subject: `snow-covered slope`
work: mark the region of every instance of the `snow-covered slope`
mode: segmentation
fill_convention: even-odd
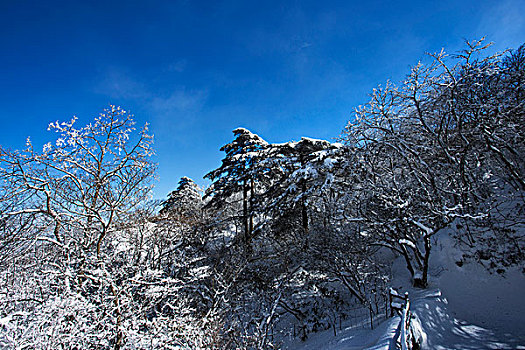
[[[435,273],[433,284],[440,289],[443,295],[448,300],[448,307],[452,316],[483,327],[493,330],[497,333],[504,335],[508,332],[516,337],[525,338],[525,275],[519,267],[509,268],[502,274],[490,273],[482,266],[476,262],[464,263],[461,267],[456,264],[461,254],[447,234],[444,232],[438,237],[439,243],[435,250],[432,263]]]
[[[423,349],[525,349],[525,276],[517,267],[509,269],[503,274],[490,273],[482,266],[475,262],[465,262],[459,266],[455,263],[460,261],[463,253],[450,237],[450,231],[444,230],[435,237],[437,243],[431,254],[431,276],[430,285],[427,290],[413,289],[410,285],[409,275],[401,259],[396,261],[393,268],[394,286],[409,293],[412,303],[411,309],[421,322],[424,337],[422,345]]]

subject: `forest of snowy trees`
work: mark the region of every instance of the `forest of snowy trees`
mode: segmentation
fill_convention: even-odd
[[[287,330],[304,340],[313,332],[324,330],[353,315],[348,311],[360,307],[374,316],[385,312],[393,258],[402,257],[415,287],[426,288],[429,282],[430,259],[438,230],[454,226],[454,238],[464,252],[462,259],[480,263],[493,273],[504,274],[507,267],[524,265],[525,123],[525,46],[487,57],[484,41],[468,42],[464,50],[451,56],[441,52],[414,66],[401,84],[388,83],[372,91],[369,101],[356,110],[336,143],[308,138],[275,145],[244,128],[233,129],[233,140],[220,149],[224,154],[221,165],[204,176],[212,184],[203,192],[193,180],[183,176],[176,189],[160,204],[149,199],[155,173],[152,142],[147,126],[137,130],[131,113],[113,105],[88,125],[78,128],[74,121],[50,124],[49,129],[58,133],[58,138],[37,151],[28,138],[26,149],[18,151],[0,147],[0,348],[99,349],[120,348],[263,349],[279,348],[279,340]]]

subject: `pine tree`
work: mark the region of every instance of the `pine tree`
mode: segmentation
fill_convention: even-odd
[[[308,245],[308,237],[310,222],[309,206],[312,194],[315,190],[320,177],[320,168],[315,168],[323,165],[322,163],[314,165],[313,161],[323,157],[324,153],[335,147],[329,141],[303,138],[299,141],[271,145],[267,153],[264,163],[267,172],[271,178],[271,183],[263,196],[267,213],[267,223],[271,223],[275,231],[282,231],[299,230],[304,240],[304,248]],[[280,224],[285,226],[279,229]]]
[[[255,197],[255,189],[258,178],[258,173],[256,165],[261,159],[262,151],[268,147],[268,143],[258,136],[243,128],[238,128],[233,131],[235,136],[234,140],[230,143],[222,147],[220,150],[226,153],[225,157],[222,161],[222,165],[218,168],[205,175],[205,177],[213,181],[212,185],[206,193],[205,198],[211,198],[206,206],[209,208],[219,208],[224,207],[237,195],[241,194],[242,208],[242,213],[240,216],[242,220],[244,233],[243,240],[247,249],[250,249],[250,242],[253,230],[254,211],[252,199]]]
[[[179,182],[177,189],[170,193],[167,200],[162,205],[161,214],[165,214],[171,216],[176,216],[182,219],[193,220],[200,215],[203,205],[203,201],[201,195],[202,191],[196,183],[191,179],[187,177],[182,177]]]

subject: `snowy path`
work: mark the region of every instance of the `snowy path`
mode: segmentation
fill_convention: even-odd
[[[493,331],[455,318],[450,314],[447,300],[441,294],[438,290],[433,291],[422,291],[414,293],[413,297],[412,308],[413,313],[421,320],[421,325],[426,337],[423,341],[423,349],[449,350],[512,349],[525,349],[525,342],[510,335],[506,334],[497,334]]]
[[[419,322],[423,331],[422,340],[422,349],[445,350],[520,349],[525,350],[525,340],[506,334],[498,334],[493,331],[453,317],[446,299],[439,290],[411,290],[412,311]],[[382,323],[375,330],[358,330],[347,328],[334,337],[331,330],[310,335],[308,341],[304,342],[296,341],[283,348],[291,350],[355,350],[359,349],[376,350],[392,350],[396,349],[394,341],[400,318],[394,317]]]
[[[312,334],[306,342],[295,341],[284,348],[290,350],[360,350],[364,349],[377,350],[387,350],[394,349],[393,345],[393,341],[400,318],[396,317],[381,323],[375,330],[368,330],[347,328],[341,331],[335,338],[331,330]]]
[[[422,332],[422,349],[443,350],[525,349],[525,273],[519,268],[508,268],[504,275],[488,273],[480,264],[470,263],[460,267],[455,263],[462,258],[462,252],[456,248],[453,240],[445,233],[439,237],[439,243],[431,256],[432,276],[430,289],[424,290],[412,288],[410,276],[406,269],[404,261],[400,258],[394,262],[392,287],[403,293],[408,290],[411,303],[411,310],[421,325]],[[331,330],[310,335],[306,342],[294,341],[283,349],[330,350],[352,350],[356,349],[383,350],[395,350],[393,342],[399,322],[399,316],[383,322],[375,330],[357,330],[348,328],[334,336]]]

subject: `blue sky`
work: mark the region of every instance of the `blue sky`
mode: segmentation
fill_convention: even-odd
[[[270,142],[296,140],[303,136],[328,139],[337,138],[357,106],[366,102],[370,90],[389,79],[399,82],[426,52],[437,52],[443,47],[449,52],[461,49],[464,39],[476,39],[485,36],[495,43],[494,49],[516,48],[525,41],[525,0],[479,1],[190,1],[19,1],[0,1],[0,145],[11,148],[22,148],[28,135],[37,144],[53,139],[54,135],[46,130],[49,122],[78,116],[80,124],[87,123],[108,104],[120,105],[135,114],[139,125],[148,121],[155,136],[156,161],[159,165],[155,196],[161,199],[175,187],[181,176],[189,176],[204,186],[203,174],[220,165],[222,155],[218,149],[232,138],[232,130],[239,126],[248,128]]]

